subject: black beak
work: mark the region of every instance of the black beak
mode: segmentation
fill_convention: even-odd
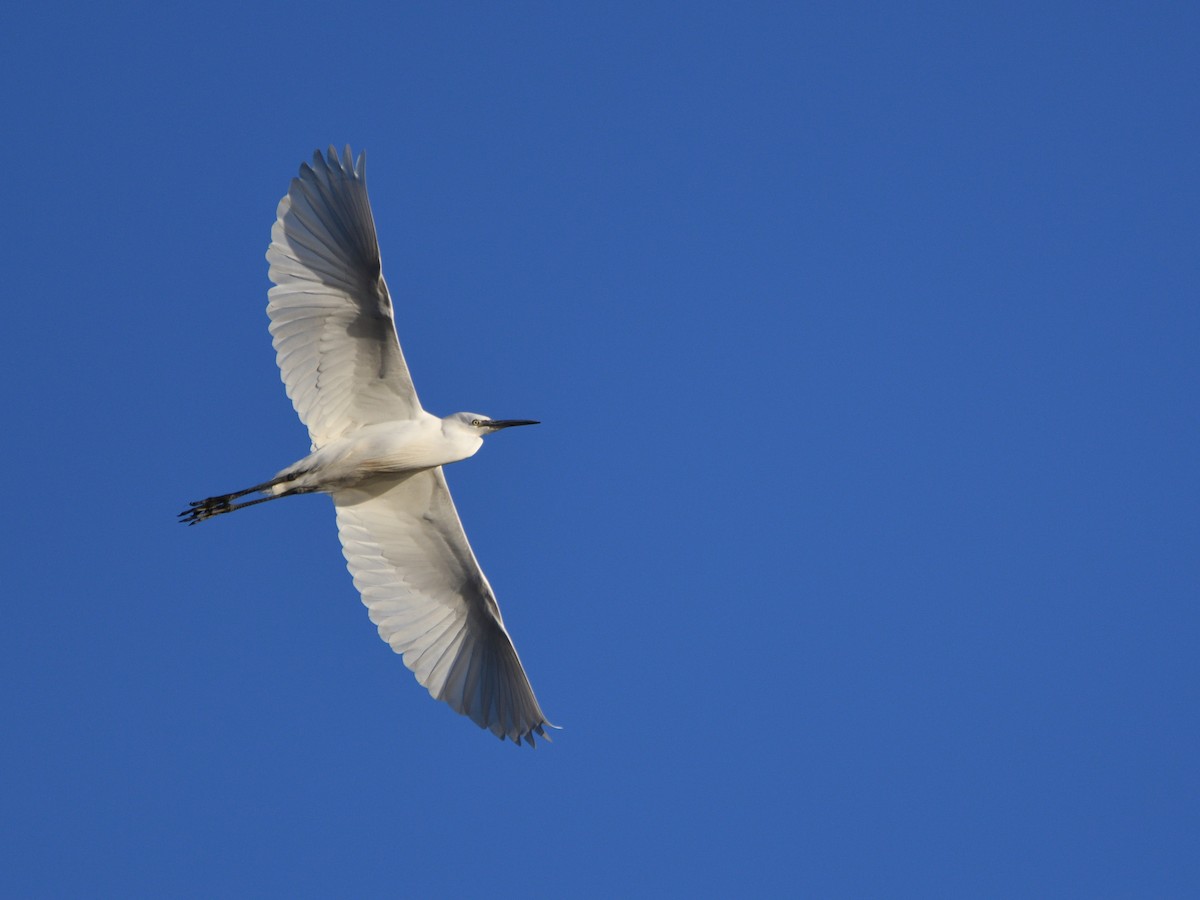
[[[535,425],[541,423],[534,420],[488,420],[488,426],[494,429],[499,429],[517,426]]]

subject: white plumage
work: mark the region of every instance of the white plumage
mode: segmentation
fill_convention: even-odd
[[[317,447],[360,426],[416,417],[422,410],[396,335],[390,298],[382,273],[376,234],[365,183],[365,154],[352,167],[348,147],[344,164],[331,149],[328,161],[318,152],[311,167],[305,164],[278,207],[267,257],[272,283],[267,310],[278,362],[288,394]]]
[[[317,491],[332,494],[343,550],[355,584],[379,632],[432,695],[500,737],[532,744],[548,727],[504,624],[493,592],[468,543],[440,467],[475,454],[485,435],[506,427],[536,423],[526,420],[495,420],[471,412],[436,418],[421,407],[398,341],[366,189],[364,154],[354,163],[348,146],[340,159],[333,148],[304,166],[280,203],[267,257],[274,286],[269,292],[270,330],[287,393],[310,434],[313,452],[270,480],[248,489],[195,502],[181,516],[188,524],[283,496]],[[232,501],[257,491],[266,496],[238,503]]]

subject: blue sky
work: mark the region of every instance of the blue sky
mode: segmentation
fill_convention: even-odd
[[[209,4],[204,7],[27,3],[0,14],[0,60],[9,166],[0,188],[5,211],[6,584],[3,609],[0,888],[14,896],[671,896],[1193,896],[1200,887],[1197,634],[1199,417],[1197,10],[1163,4],[587,4]],[[370,190],[404,347],[426,408],[543,421],[501,436],[446,476],[545,711],[565,729],[534,751],[502,744],[428,697],[375,633],[345,571],[327,498],[303,496],[186,530],[173,520],[186,501],[255,483],[306,453],[308,442],[283,393],[266,329],[266,248],[276,205],[301,161],[331,142],[367,149]]]

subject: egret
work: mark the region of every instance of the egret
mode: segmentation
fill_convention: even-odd
[[[504,740],[534,744],[534,734],[547,739],[546,721],[501,616],[496,598],[471,549],[452,500],[442,466],[474,456],[486,435],[511,427],[539,424],[531,420],[496,419],[464,411],[440,418],[422,409],[400,346],[367,193],[364,153],[355,161],[347,145],[341,158],[331,145],[326,156],[317,150],[311,166],[305,163],[278,206],[269,249],[269,327],[286,391],[311,438],[311,452],[267,481],[239,491],[192,502],[179,518],[188,524],[283,497],[316,492],[331,494],[344,555],[354,582],[380,634],[431,695]]]

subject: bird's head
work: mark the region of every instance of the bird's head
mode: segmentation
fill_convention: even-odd
[[[456,423],[461,427],[480,436],[486,435],[505,428],[517,426],[541,424],[533,420],[496,420],[482,414],[467,412],[459,412],[447,418]]]

